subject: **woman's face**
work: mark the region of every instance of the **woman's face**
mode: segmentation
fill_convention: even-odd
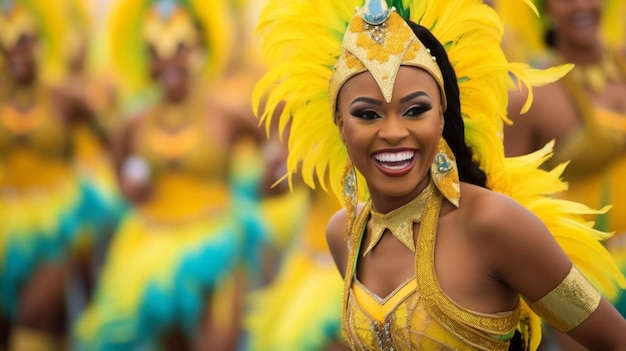
[[[369,72],[359,74],[349,79],[342,88],[338,97],[338,107],[337,122],[342,139],[347,148],[351,161],[366,179],[372,198],[376,196],[401,198],[414,196],[426,186],[431,164],[437,151],[438,141],[443,130],[444,122],[439,89],[434,79],[424,70],[407,66],[401,66],[396,79],[391,102],[387,103],[373,77]]]
[[[7,50],[3,48],[2,49],[3,58],[5,62],[8,75],[12,78],[15,83],[22,84],[31,84],[36,80],[37,72],[36,51],[37,41],[35,37],[28,35],[22,35],[19,39],[15,46]]]
[[[187,95],[189,91],[189,78],[190,70],[189,63],[192,49],[184,44],[180,44],[175,54],[170,58],[165,59],[159,56],[156,50],[150,47],[150,69],[152,78],[159,84],[163,90],[165,97],[168,101],[177,102],[183,100]]]
[[[581,48],[587,48],[597,45],[599,38],[599,32],[602,9],[602,0],[545,0],[547,14],[556,32],[558,45],[564,44]]]

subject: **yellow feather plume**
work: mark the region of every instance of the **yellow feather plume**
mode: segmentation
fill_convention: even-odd
[[[613,259],[605,248],[599,242],[608,238],[611,234],[593,229],[594,223],[585,220],[584,215],[604,213],[610,208],[595,210],[579,203],[559,199],[554,196],[567,189],[567,184],[560,179],[566,164],[561,165],[549,171],[539,168],[551,156],[554,142],[550,142],[542,149],[531,154],[519,157],[505,159],[507,173],[506,184],[498,184],[494,190],[499,191],[501,186],[508,195],[514,198],[540,218],[572,261],[591,282],[605,295],[609,298],[614,298],[618,292],[617,287],[626,287],[626,279],[623,277]]]

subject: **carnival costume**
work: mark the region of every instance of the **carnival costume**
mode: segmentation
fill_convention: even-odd
[[[136,204],[125,217],[111,245],[93,302],[77,326],[78,345],[81,350],[133,350],[139,347],[158,348],[165,334],[178,329],[189,339],[197,336],[207,298],[214,298],[224,281],[251,256],[264,234],[264,225],[257,216],[256,192],[249,176],[238,175],[234,181],[228,178],[228,156],[225,149],[209,131],[207,124],[205,90],[201,87],[189,87],[190,94],[181,103],[160,102],[146,110],[136,128],[129,160],[144,168],[153,191],[147,200]],[[216,73],[222,70],[227,60],[230,24],[222,2],[197,0],[181,2],[167,1],[123,0],[112,11],[110,33],[113,58],[125,78],[140,80],[127,82],[123,90],[135,89],[147,83],[147,54],[143,49],[148,41],[160,57],[172,57],[181,42],[193,47],[203,42],[210,56],[205,70]],[[202,24],[202,33],[196,32],[194,20]],[[232,316],[219,316],[218,323]]]
[[[590,89],[595,92],[603,92],[608,81],[626,81],[626,61],[621,53],[626,35],[626,26],[623,21],[626,10],[626,2],[615,0],[603,1],[601,33],[602,43],[605,49],[601,63],[585,66],[577,66],[568,74],[561,81],[581,120],[581,126],[567,136],[555,147],[554,155],[546,165],[551,166],[564,162],[570,162],[562,177],[570,184],[568,190],[562,194],[566,199],[582,203],[593,208],[601,208],[611,204],[611,211],[594,216],[595,228],[603,231],[614,232],[619,236],[626,235],[626,198],[619,195],[626,193],[626,186],[624,182],[626,175],[626,111],[618,112],[595,106],[586,94],[584,89]],[[548,30],[549,24],[532,12],[513,1],[499,1],[497,7],[512,32],[526,34],[515,43],[520,47],[533,47],[531,54],[522,59],[538,64],[545,64],[550,62],[565,63],[565,60],[546,45],[542,38]],[[609,247],[621,271],[626,273],[626,247],[622,245]],[[626,316],[626,292],[622,291],[617,299],[611,299],[620,312]],[[540,2],[536,1],[537,6],[542,10]]]
[[[21,289],[39,266],[67,259],[79,241],[89,236],[99,234],[107,209],[103,196],[94,187],[79,176],[73,167],[69,131],[64,122],[68,117],[61,115],[49,86],[62,73],[61,50],[65,19],[57,7],[46,1],[5,1],[0,13],[0,43],[6,49],[12,49],[22,35],[35,35],[40,42],[45,62],[38,63],[42,78],[29,88],[32,99],[28,108],[21,110],[13,104],[10,94],[12,84],[9,77],[0,89],[0,312],[11,320],[15,317],[18,298]]]
[[[570,330],[592,312],[601,297],[583,276],[608,295],[615,295],[617,286],[626,283],[610,256],[598,241],[609,235],[592,228],[580,215],[597,212],[579,204],[556,199],[552,195],[567,188],[559,178],[565,166],[561,165],[548,172],[538,167],[550,157],[552,144],[533,154],[516,158],[505,158],[502,140],[502,124],[506,120],[507,84],[511,84],[513,74],[516,83],[530,86],[556,80],[572,67],[566,66],[544,71],[531,70],[526,64],[508,62],[501,49],[502,23],[495,11],[478,0],[422,1],[353,1],[303,0],[288,3],[273,1],[264,9],[258,29],[263,38],[263,53],[270,69],[256,87],[253,106],[264,106],[259,115],[269,128],[277,108],[283,107],[278,122],[282,129],[289,124],[290,132],[287,170],[289,179],[298,171],[309,186],[321,185],[342,199],[347,210],[347,239],[349,252],[343,298],[343,333],[351,347],[356,350],[418,349],[457,349],[506,350],[515,329],[519,330],[528,349],[536,349],[540,339],[540,316],[563,330]],[[574,263],[571,273],[555,291],[529,306],[522,298],[515,310],[493,315],[469,311],[457,305],[444,294],[437,281],[433,266],[433,248],[439,209],[443,196],[457,206],[460,195],[458,183],[453,181],[456,171],[454,156],[443,142],[431,168],[432,184],[396,216],[405,223],[411,214],[419,214],[421,222],[416,259],[416,277],[391,294],[394,301],[375,301],[353,277],[365,223],[376,218],[362,186],[362,177],[347,162],[347,153],[333,119],[338,91],[348,78],[367,70],[374,76],[386,100],[390,100],[396,72],[401,64],[424,69],[434,78],[444,97],[443,80],[435,60],[402,19],[408,19],[430,30],[445,48],[455,70],[459,87],[466,142],[473,152],[475,160],[486,174],[488,189],[511,196],[539,217]],[[559,293],[573,287],[584,294],[580,301],[553,300]],[[355,220],[357,195],[366,202],[365,208]],[[580,303],[586,307],[570,315],[571,303]],[[378,224],[371,222],[373,238]],[[524,107],[530,106],[532,94]]]
[[[119,192],[109,153],[109,138],[118,127],[120,120],[111,86],[106,85],[103,78],[97,76],[93,55],[99,43],[93,23],[93,10],[86,0],[62,0],[58,6],[65,12],[65,18],[69,19],[68,31],[64,40],[64,55],[69,72],[60,86],[66,93],[80,100],[93,114],[93,125],[79,122],[72,125],[73,148],[76,158],[75,162],[81,173],[94,184],[105,197],[111,211],[111,222],[109,226],[114,228],[126,207],[125,201]],[[76,64],[79,60],[84,61],[81,68],[68,67]]]

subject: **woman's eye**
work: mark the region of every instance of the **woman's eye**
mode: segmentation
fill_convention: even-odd
[[[380,118],[379,114],[374,111],[370,110],[366,110],[362,111],[359,111],[353,114],[355,116],[361,119],[367,120],[371,120],[375,119]]]
[[[428,105],[420,105],[418,106],[414,106],[409,109],[405,112],[404,116],[411,117],[415,117],[420,115],[430,110],[432,107]]]

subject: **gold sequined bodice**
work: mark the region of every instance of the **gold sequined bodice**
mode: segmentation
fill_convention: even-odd
[[[626,152],[626,114],[595,106],[585,91],[585,82],[580,80],[573,72],[560,80],[576,108],[581,120],[579,127],[556,145],[554,156],[548,160],[548,166],[553,167],[564,162],[570,162],[564,172],[564,177],[568,180],[574,180],[605,173],[607,168],[617,159],[623,156]],[[610,70],[612,77],[606,77],[599,80],[614,79],[618,77],[626,77],[626,62],[617,54],[609,52],[603,56],[613,58],[614,68]]]
[[[0,187],[23,188],[54,186],[60,179],[65,177],[69,160],[69,140],[66,127],[62,120],[53,107],[50,95],[46,89],[40,87],[34,94],[33,104],[22,110],[13,105],[6,94],[0,94]]]
[[[134,142],[134,154],[147,160],[151,170],[151,187],[154,191],[149,201],[142,205],[143,212],[151,217],[163,220],[187,220],[203,216],[210,212],[226,209],[228,202],[226,176],[227,170],[226,147],[216,142],[214,136],[210,134],[206,116],[191,100],[184,105],[175,107],[159,105],[148,112],[140,124]]]
[[[345,280],[343,329],[348,342],[353,350],[508,350],[509,341],[517,326],[519,318],[519,308],[512,311],[495,314],[488,314],[470,311],[456,304],[447,297],[439,285],[434,268],[434,251],[439,211],[443,197],[439,194],[427,205],[418,237],[415,267],[416,276],[399,287],[385,299],[378,298],[358,282],[354,276],[358,254],[364,231],[368,220],[371,203],[367,204],[357,220],[351,241],[349,258]]]
[[[225,146],[214,141],[215,137],[209,134],[210,127],[204,111],[199,108],[198,104],[191,101],[178,106],[159,105],[148,112],[139,129],[135,145],[136,153],[148,160],[154,172],[159,173],[182,172],[205,178],[222,179],[226,173],[226,163]]]

